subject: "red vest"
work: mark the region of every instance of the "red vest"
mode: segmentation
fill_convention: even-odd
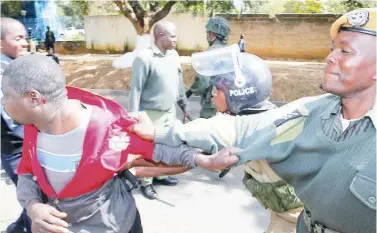
[[[115,102],[98,95],[77,88],[67,87],[68,95],[69,99],[79,99],[82,103],[94,106],[84,140],[83,149],[83,154],[78,167],[74,176],[68,184],[57,195],[48,182],[44,174],[36,153],[37,139],[38,129],[32,125],[25,125],[24,130],[24,138],[22,158],[18,167],[18,174],[32,174],[37,178],[37,182],[42,190],[47,196],[59,199],[64,198],[74,198],[94,190],[100,187],[112,177],[124,165],[127,160],[128,154],[139,154],[148,160],[153,160],[153,153],[154,147],[153,143],[142,139],[134,134],[125,131],[128,126],[136,123],[136,120],[130,117],[125,109]]]

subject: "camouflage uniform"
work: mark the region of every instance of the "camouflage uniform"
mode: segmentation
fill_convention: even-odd
[[[201,105],[202,107],[200,113],[200,118],[210,118],[216,114],[216,110],[215,106],[212,101],[211,91],[211,87],[209,83],[210,77],[203,76],[197,73],[196,77],[194,82],[188,91],[188,97],[192,94],[201,96]],[[216,38],[212,40],[208,37],[208,33],[207,34],[207,40],[210,46],[204,51],[207,51],[227,46],[227,38],[230,30],[229,28],[229,24],[227,20],[221,17],[212,17],[209,21],[206,26],[207,32],[208,32],[212,32],[216,34]]]

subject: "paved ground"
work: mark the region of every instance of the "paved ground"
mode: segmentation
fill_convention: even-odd
[[[241,181],[243,173],[242,168],[239,167],[234,169],[222,179],[218,179],[218,174],[198,168],[184,174],[179,175],[180,182],[178,186],[170,187],[155,186],[160,200],[151,201],[144,198],[138,190],[134,192],[136,201],[141,214],[144,230],[145,233],[251,233],[262,233],[267,226],[269,221],[268,212],[262,207],[257,202],[245,189]],[[0,232],[4,231],[6,226],[17,218],[21,209],[15,198],[15,188],[13,184],[7,184],[5,176],[1,176],[0,183]],[[120,102],[121,104],[126,105],[127,99],[124,92],[116,91],[96,90],[99,92]],[[190,107],[192,115],[197,117],[199,108],[198,99],[195,97],[190,99]]]

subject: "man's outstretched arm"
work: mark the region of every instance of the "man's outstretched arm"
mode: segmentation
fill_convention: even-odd
[[[187,147],[186,145],[182,145],[177,148],[170,147],[165,145],[155,145],[154,162],[147,161],[140,155],[131,155],[123,168],[124,169],[136,168],[136,176],[142,177],[143,176],[147,176],[151,174],[158,175],[157,170],[162,168],[161,173],[166,175],[171,174],[176,174],[181,173],[198,166],[211,170],[218,171],[226,167],[233,165],[238,162],[238,157],[233,155],[236,151],[233,149],[227,149],[227,148],[212,155],[205,155],[193,148]],[[140,171],[139,175],[137,175],[137,171]],[[143,169],[138,169],[139,167],[143,167]],[[150,167],[150,170],[146,169]]]
[[[151,141],[153,141],[157,144],[165,144],[173,147],[177,147],[183,144],[187,144],[188,146],[201,149],[206,153],[215,153],[222,148],[234,145],[236,138],[235,118],[236,117],[224,114],[219,114],[209,119],[200,118],[185,124],[176,124],[171,127],[162,127],[156,126],[147,120],[141,119],[140,123],[131,126],[128,130],[136,134],[142,138]]]

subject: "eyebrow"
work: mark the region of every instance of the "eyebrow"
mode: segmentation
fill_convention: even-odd
[[[338,43],[341,45],[343,45],[350,46],[350,42],[349,44],[346,40],[342,40]],[[335,44],[333,39],[332,44],[333,46]]]

